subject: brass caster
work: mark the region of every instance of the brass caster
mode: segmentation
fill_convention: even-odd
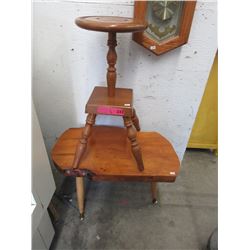
[[[84,220],[84,213],[80,213],[80,219],[81,221]]]
[[[158,203],[157,199],[153,199],[152,201],[153,205],[156,205]]]

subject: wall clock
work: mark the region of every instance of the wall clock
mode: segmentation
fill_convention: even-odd
[[[151,51],[157,55],[160,55],[168,51],[187,43],[192,21],[196,3],[196,1],[168,1],[135,1],[134,12],[134,18],[140,21],[147,20],[148,24],[148,28],[142,32],[138,32],[133,34],[133,40]]]

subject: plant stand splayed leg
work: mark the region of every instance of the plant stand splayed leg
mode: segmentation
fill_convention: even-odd
[[[84,130],[83,128],[82,138],[80,139],[78,144],[76,150],[72,167],[74,169],[78,169],[81,158],[85,152],[86,151],[88,139],[91,133],[92,127],[94,125],[96,116],[95,114],[88,114],[86,121],[86,124]]]

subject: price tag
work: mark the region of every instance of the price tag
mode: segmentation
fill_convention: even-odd
[[[124,110],[119,108],[110,107],[104,106],[100,106],[97,108],[97,112],[98,114],[113,115],[124,116]]]

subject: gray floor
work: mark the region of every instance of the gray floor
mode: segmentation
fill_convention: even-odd
[[[66,178],[61,190],[53,197],[53,202],[60,215],[60,219],[55,222],[56,235],[51,246],[51,250],[58,249],[163,249],[206,249],[207,242],[210,235],[217,226],[217,157],[209,151],[195,150],[188,150],[185,155],[182,165],[182,169],[180,174],[175,183],[161,183],[158,185],[159,189],[159,202],[156,206],[151,204],[150,187],[149,183],[127,182],[123,183],[113,182],[86,182],[87,195],[86,198],[86,215],[84,221],[79,220],[76,202],[75,185],[74,178]]]

